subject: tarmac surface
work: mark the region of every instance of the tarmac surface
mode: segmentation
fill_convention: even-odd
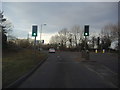
[[[22,83],[18,88],[117,88],[115,84],[114,84],[110,81],[102,77],[100,73],[97,73],[98,69],[96,72],[93,68],[93,66],[91,70],[90,64],[87,63],[89,62],[84,62],[80,61],[82,60],[80,56],[81,55],[80,52],[58,52],[54,53],[50,53],[48,58],[37,70]],[[96,65],[95,63],[94,67]],[[111,74],[110,72],[109,74]],[[111,73],[111,70],[110,71]]]

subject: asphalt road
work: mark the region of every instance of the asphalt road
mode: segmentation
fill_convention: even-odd
[[[76,52],[59,52],[55,53],[50,53],[48,58],[36,71],[21,84],[18,88],[115,88],[115,86],[111,83],[103,79],[98,75],[94,72],[93,72],[86,67],[80,62],[78,62],[78,59],[80,55],[80,53]]]
[[[104,65],[110,69],[112,71],[116,73],[118,73],[118,54],[112,53],[90,53],[90,60],[94,60],[99,63]]]

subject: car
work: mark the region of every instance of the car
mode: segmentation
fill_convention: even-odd
[[[50,48],[49,51],[49,53],[55,53],[55,49],[54,48]]]

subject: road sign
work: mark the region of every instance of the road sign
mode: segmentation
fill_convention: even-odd
[[[84,30],[84,36],[89,36],[89,25],[85,25]]]
[[[38,26],[37,25],[33,25],[32,28],[32,36],[36,37],[37,36],[37,32]]]

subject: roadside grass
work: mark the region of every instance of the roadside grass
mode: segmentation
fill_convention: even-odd
[[[48,56],[44,53],[42,53],[38,51],[35,52],[34,50],[24,49],[26,50],[21,50],[17,52],[9,52],[11,53],[7,52],[6,54],[3,54],[2,61],[2,84],[3,88],[6,87],[13,82],[19,78],[23,75],[28,72],[37,64],[46,57]]]

